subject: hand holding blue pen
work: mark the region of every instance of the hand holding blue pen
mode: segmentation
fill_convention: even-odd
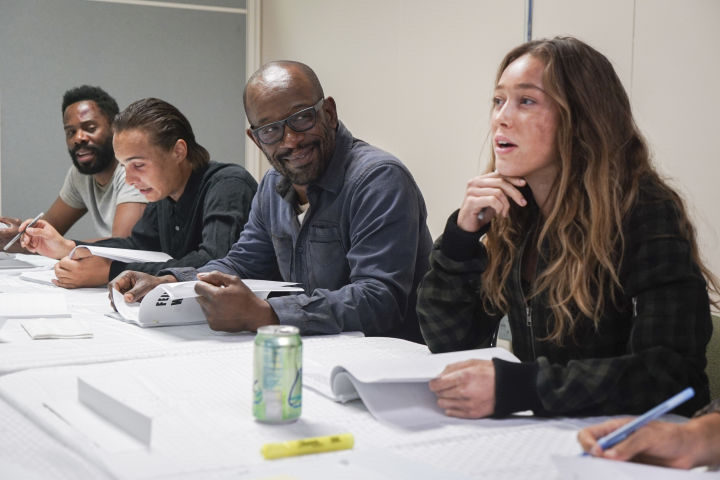
[[[694,396],[695,392],[693,388],[689,387],[665,401],[634,420],[626,424],[598,440],[598,445],[604,450],[612,447],[625,439],[631,434],[648,423],[660,417],[683,403]],[[588,455],[587,451],[582,455]]]

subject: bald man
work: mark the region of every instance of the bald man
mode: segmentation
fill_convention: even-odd
[[[124,293],[127,301],[136,301],[158,283],[199,279],[196,291],[211,328],[226,331],[255,330],[262,325],[281,324],[298,326],[302,334],[332,334],[344,331],[363,331],[366,335],[391,336],[422,342],[415,313],[416,287],[428,267],[431,238],[426,225],[426,210],[422,194],[406,167],[397,158],[358,139],[338,120],[334,98],[325,96],[317,76],[306,64],[285,61],[268,63],[252,75],[244,90],[245,111],[251,126],[246,133],[275,167],[265,174],[253,203],[247,225],[227,256],[197,269],[178,268],[161,271],[158,278],[128,271],[110,285]],[[299,282],[305,291],[301,294],[262,300],[253,295],[239,279],[245,278]]]

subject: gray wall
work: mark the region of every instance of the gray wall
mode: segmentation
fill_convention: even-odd
[[[0,0],[0,63],[1,187],[3,215],[29,218],[48,208],[55,199],[71,161],[65,144],[62,126],[61,99],[66,89],[83,84],[99,85],[116,98],[121,109],[136,99],[155,96],[174,104],[187,116],[194,128],[197,140],[209,150],[214,160],[244,164],[244,115],[241,96],[245,77],[245,15],[131,5],[99,3],[82,0]],[[69,232],[74,239],[98,236],[84,218]],[[245,1],[195,1],[191,3],[245,8]]]

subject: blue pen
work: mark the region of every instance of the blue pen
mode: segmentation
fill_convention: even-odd
[[[633,420],[598,440],[599,446],[604,450],[608,449],[627,438],[631,434],[638,429],[651,421],[656,419],[693,397],[695,393],[693,387],[689,387],[677,394]],[[582,455],[590,455],[587,451]]]

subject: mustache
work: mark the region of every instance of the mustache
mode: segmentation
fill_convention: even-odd
[[[74,155],[76,155],[78,150],[83,149],[89,150],[96,154],[98,154],[99,153],[101,149],[97,146],[92,145],[88,144],[81,144],[76,146],[72,149],[69,151]]]
[[[278,150],[274,156],[277,160],[282,161],[286,160],[293,152],[297,150],[301,150],[308,147],[316,147],[320,144],[319,140],[317,141],[306,142],[299,145],[294,148],[283,148]]]

